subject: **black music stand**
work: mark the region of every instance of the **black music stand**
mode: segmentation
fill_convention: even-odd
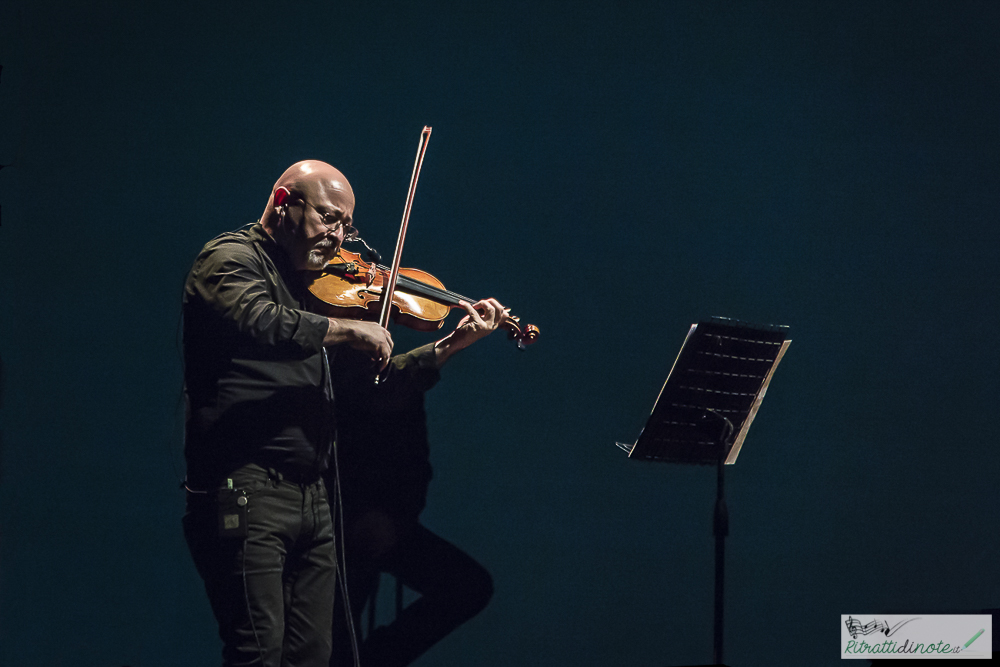
[[[714,517],[715,553],[715,604],[713,661],[721,665],[723,658],[724,541],[728,531],[728,513],[724,496],[724,465],[735,463],[749,428],[760,406],[775,370],[792,340],[786,339],[787,327],[757,326],[723,318],[714,318],[691,327],[644,428],[633,445],[617,443],[632,459],[681,463],[717,465],[717,493]]]

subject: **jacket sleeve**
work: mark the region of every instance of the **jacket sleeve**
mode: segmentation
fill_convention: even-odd
[[[440,378],[440,371],[434,365],[434,343],[430,343],[403,354],[394,356],[391,360],[387,380],[400,385],[406,389],[412,391],[425,392],[434,386]]]
[[[196,261],[188,281],[186,298],[202,303],[217,316],[232,323],[240,334],[248,335],[258,343],[269,346],[293,344],[304,350],[314,352],[320,350],[329,325],[327,318],[275,302],[268,287],[268,274],[274,272],[250,247],[238,242],[231,242],[205,249]],[[272,275],[271,282],[279,280],[278,275]]]
[[[404,354],[394,356],[378,384],[374,382],[376,370],[374,364],[365,353],[339,345],[331,348],[334,391],[341,409],[360,412],[379,411],[384,413],[410,409],[414,405],[422,405],[424,393],[433,387],[440,379],[440,371],[434,367],[434,344],[430,343]]]

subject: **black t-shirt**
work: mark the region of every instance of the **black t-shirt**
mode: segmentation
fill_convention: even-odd
[[[301,478],[315,477],[327,467],[333,427],[332,396],[322,342],[329,325],[327,318],[304,311],[302,275],[291,266],[286,254],[258,224],[246,229],[224,234],[208,242],[197,258],[186,281],[183,299],[185,384],[188,405],[185,452],[188,468],[188,485],[203,489],[220,483],[229,472],[250,462]]]

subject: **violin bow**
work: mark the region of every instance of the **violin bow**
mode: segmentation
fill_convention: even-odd
[[[426,125],[421,133],[416,157],[394,255],[391,267],[391,272],[387,284],[383,286],[381,301],[381,310],[378,324],[387,329],[390,316],[393,297],[401,264],[401,256],[416,187],[432,128]]]
[[[432,128],[426,125],[422,131],[418,144],[418,148],[407,196],[389,278],[382,291],[379,325],[387,329],[391,313],[392,302],[401,263],[401,256],[416,187]],[[375,377],[375,385],[381,384],[381,373],[377,373]]]

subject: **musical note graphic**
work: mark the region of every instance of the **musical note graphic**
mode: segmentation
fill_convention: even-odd
[[[887,638],[893,635],[899,628],[908,623],[918,619],[919,617],[908,619],[890,627],[886,621],[879,621],[875,619],[868,623],[863,625],[856,619],[849,616],[845,623],[848,631],[852,638],[856,639],[859,634],[866,636],[876,632],[882,632]]]

